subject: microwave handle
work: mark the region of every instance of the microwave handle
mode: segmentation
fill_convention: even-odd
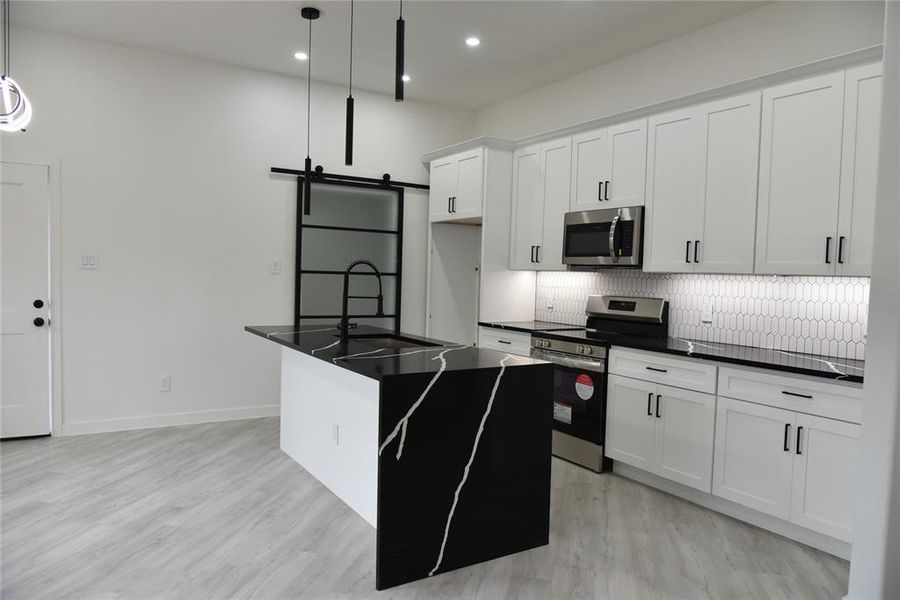
[[[609,238],[609,251],[612,262],[618,262],[618,256],[616,255],[615,240],[615,233],[620,217],[618,213],[612,220],[610,227]]]

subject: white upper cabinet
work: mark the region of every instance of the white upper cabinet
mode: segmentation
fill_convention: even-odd
[[[484,179],[484,148],[475,149],[432,161],[430,172],[430,218],[431,222],[442,221],[478,221],[482,215]]]
[[[841,180],[837,241],[836,274],[846,276],[870,276],[874,223],[874,209],[876,190],[881,109],[882,65],[878,63],[846,71],[844,110]]]
[[[570,210],[575,211],[643,205],[646,168],[647,118],[581,133],[572,138],[572,173]]]
[[[566,270],[562,262],[564,218],[569,206],[571,167],[571,137],[556,141],[541,146],[543,181],[543,208],[541,241],[536,253],[539,270]]]
[[[763,91],[760,171],[759,178],[756,263],[756,273],[834,275],[837,245],[836,235],[841,172],[841,157],[844,93],[844,71],[783,84]]]
[[[647,209],[644,270],[664,272],[753,273],[760,110],[760,94],[756,92],[650,117],[647,180]]]
[[[701,114],[696,106],[685,109],[654,116],[649,119],[645,225],[644,246],[644,271],[689,272],[693,270],[693,242],[699,238],[702,209],[701,199],[703,191],[703,148]]]
[[[510,244],[510,268],[534,270],[563,270],[562,253],[563,219],[569,205],[571,168],[571,138],[567,138],[521,148],[514,153],[512,214]]]

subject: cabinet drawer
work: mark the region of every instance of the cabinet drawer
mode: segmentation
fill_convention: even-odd
[[[712,394],[716,393],[716,366],[694,359],[684,359],[672,357],[660,353],[640,351],[613,347],[609,355],[608,369],[610,373]]]
[[[862,395],[862,387],[854,384],[843,384],[819,381],[801,376],[787,376],[763,370],[728,368],[719,368],[719,395],[798,412],[861,424]]]
[[[531,347],[531,336],[527,333],[487,327],[479,327],[479,347],[496,350],[522,356],[529,356]]]

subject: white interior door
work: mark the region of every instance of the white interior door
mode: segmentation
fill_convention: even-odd
[[[0,437],[5,438],[50,434],[49,309],[49,170],[46,166],[3,163],[0,179],[0,261],[3,265],[0,280],[0,378]]]
[[[852,541],[852,525],[855,472],[858,466],[858,454],[860,426],[841,421],[802,414],[797,414],[797,439],[794,445],[794,458],[791,520],[798,524],[848,542]]]
[[[793,412],[719,396],[717,402],[713,486],[713,494],[765,513],[787,520],[790,515],[793,460],[793,445],[796,416]]]
[[[846,74],[844,126],[842,153],[842,167],[838,236],[837,275],[870,276],[874,227],[874,213],[877,179],[881,110],[882,64],[878,63],[849,70]]]

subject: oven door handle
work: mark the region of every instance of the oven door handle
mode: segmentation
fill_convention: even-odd
[[[618,256],[616,255],[615,240],[615,234],[618,223],[620,219],[620,215],[618,213],[611,221],[609,236],[609,251],[612,262],[618,262]]]
[[[585,370],[602,373],[606,372],[606,360],[594,360],[577,358],[561,353],[532,348],[530,354],[532,358],[548,361],[561,366]]]

